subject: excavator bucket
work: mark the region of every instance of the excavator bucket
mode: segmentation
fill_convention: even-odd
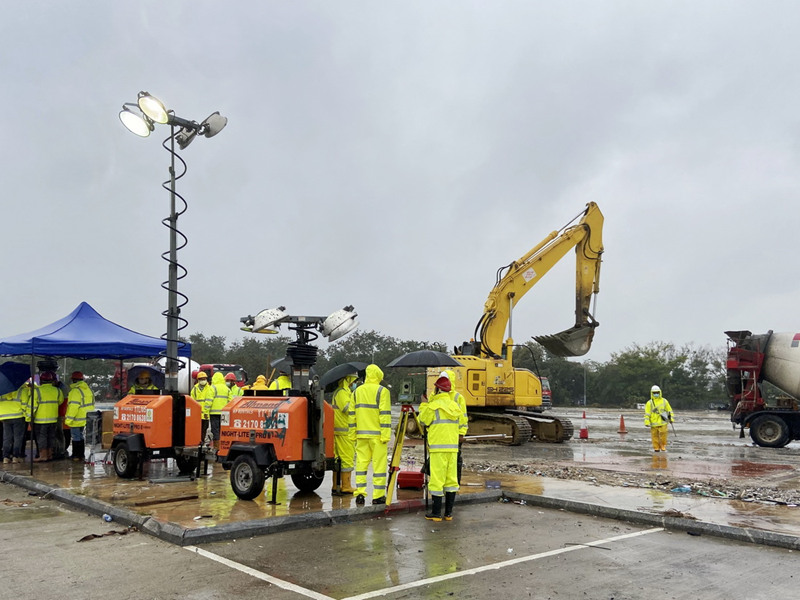
[[[534,336],[533,339],[553,355],[561,357],[581,356],[586,354],[590,349],[594,333],[595,325],[584,325],[576,326],[556,334],[539,336]]]

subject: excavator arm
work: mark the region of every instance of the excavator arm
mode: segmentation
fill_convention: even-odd
[[[534,339],[552,353],[559,356],[582,356],[589,350],[597,322],[590,312],[591,299],[599,292],[599,280],[601,261],[603,251],[602,238],[603,215],[596,204],[591,201],[584,211],[560,230],[551,232],[548,236],[521,258],[498,270],[496,284],[490,293],[484,307],[484,312],[476,327],[475,338],[480,356],[499,358],[503,350],[503,339],[515,305],[541,278],[574,247],[576,255],[576,295],[575,326],[556,334],[535,337]],[[513,340],[510,333],[505,342],[507,358],[511,358]]]

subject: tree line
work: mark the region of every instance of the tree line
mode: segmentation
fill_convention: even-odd
[[[585,404],[592,407],[631,408],[648,400],[650,387],[658,384],[675,409],[705,408],[712,403],[726,403],[725,378],[725,350],[689,345],[678,347],[668,342],[654,342],[644,346],[635,344],[611,355],[607,362],[553,356],[536,342],[530,341],[514,348],[515,367],[527,368],[539,376],[547,377],[551,387],[554,407]],[[315,370],[319,377],[334,366],[350,361],[374,363],[381,367],[395,401],[407,383],[416,396],[425,390],[425,369],[390,369],[385,367],[391,360],[408,352],[425,349],[449,352],[443,343],[405,340],[383,335],[375,331],[356,331],[340,341],[319,350]],[[285,336],[252,336],[228,343],[225,337],[195,333],[189,337],[192,347],[192,359],[199,363],[230,363],[243,365],[251,382],[260,374],[271,376],[271,363],[285,356],[287,345],[294,340]],[[113,374],[115,361],[88,361],[66,360],[65,373],[78,368],[89,374]]]

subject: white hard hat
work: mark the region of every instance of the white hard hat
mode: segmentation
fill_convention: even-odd
[[[444,377],[448,379],[450,379],[448,372],[445,370],[446,371],[442,371],[439,375],[439,378]]]
[[[660,386],[654,385],[651,387],[651,393],[657,392],[661,392]]]

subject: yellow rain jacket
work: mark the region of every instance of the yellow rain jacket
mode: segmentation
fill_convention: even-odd
[[[345,377],[340,380],[332,398],[332,405],[334,409],[334,436],[346,436],[351,439],[355,439],[356,423],[356,416],[354,398],[353,394],[350,389],[350,385],[357,379],[355,375]]]
[[[24,415],[20,399],[17,391],[12,391],[0,397],[0,421],[6,420],[23,418]]]
[[[266,379],[265,375],[257,375],[255,382],[251,385],[247,385],[242,388],[242,390],[252,389],[257,390],[264,390],[269,389]]]
[[[427,403],[421,403],[418,421],[427,428],[427,437],[428,445],[430,453],[447,452],[457,453],[459,448],[459,432],[462,427],[466,427],[466,416],[449,392],[439,392],[432,395]]]
[[[221,372],[215,372],[212,378],[212,384],[213,396],[209,412],[210,415],[219,415],[224,407],[227,405],[231,398],[230,390],[225,383],[224,376]]]
[[[284,374],[282,374],[270,383],[268,389],[271,390],[278,390],[291,389],[292,385],[290,377]]]
[[[65,418],[65,424],[69,427],[81,428],[86,425],[86,414],[94,410],[94,395],[86,382],[81,380],[71,384],[68,396],[68,403]]]
[[[199,382],[192,387],[190,394],[193,399],[200,404],[202,413],[202,420],[209,420],[209,413],[215,393],[213,386],[206,380],[206,384],[201,386]]]
[[[459,428],[459,435],[466,435],[468,428],[467,408],[464,395],[455,390],[456,379],[456,375],[454,371],[450,369],[444,371],[451,383],[451,390],[449,393],[451,397],[459,406],[465,417],[464,423]]]
[[[644,422],[646,426],[656,427],[665,426],[675,418],[671,407],[667,399],[662,396],[656,398],[651,391],[651,397],[645,407],[645,413]]]
[[[381,442],[388,443],[391,437],[391,398],[389,390],[380,384],[383,379],[383,372],[377,365],[371,364],[366,367],[365,383],[361,385],[355,390],[356,438],[380,438]]]
[[[64,395],[60,388],[50,383],[44,383],[38,388],[33,400],[33,413],[36,424],[57,424],[59,415],[59,407],[65,400]]]

